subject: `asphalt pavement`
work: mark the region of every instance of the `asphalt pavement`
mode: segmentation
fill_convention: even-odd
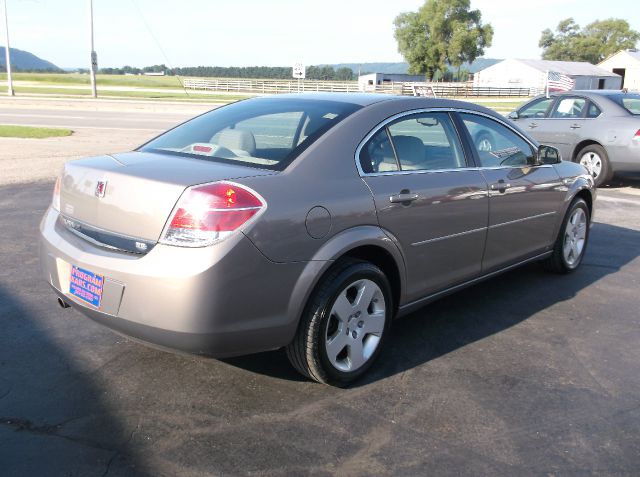
[[[4,476],[84,476],[327,475],[584,476],[589,475],[632,476],[640,469],[640,325],[638,285],[640,269],[640,182],[601,191],[595,223],[584,264],[570,276],[547,274],[535,263],[447,297],[395,323],[380,362],[365,379],[348,389],[337,389],[305,381],[293,371],[281,351],[221,361],[169,354],[128,341],[71,310],[60,310],[51,291],[40,275],[37,254],[37,225],[51,197],[51,182],[1,186],[0,195],[0,474]]]

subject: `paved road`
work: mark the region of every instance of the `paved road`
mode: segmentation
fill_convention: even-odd
[[[82,110],[32,109],[0,107],[0,124],[12,124],[59,127],[66,127],[75,129],[80,128],[119,129],[144,129],[163,130],[171,127],[192,117],[196,113],[173,113],[149,111],[140,111],[136,112],[126,111]]]
[[[571,276],[548,275],[534,264],[448,297],[396,323],[381,362],[366,380],[345,391],[304,381],[291,370],[282,351],[222,361],[172,355],[128,341],[68,310],[60,310],[38,271],[36,228],[50,197],[50,182],[0,187],[0,324],[0,472],[3,476],[246,475],[453,475],[457,476],[636,475],[640,466],[640,322],[638,289],[640,278],[640,186],[602,191],[596,222],[583,268]]]

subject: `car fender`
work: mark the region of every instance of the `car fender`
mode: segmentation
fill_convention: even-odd
[[[566,187],[566,193],[562,203],[561,212],[558,218],[555,231],[553,236],[557,238],[562,223],[570,205],[576,196],[583,190],[588,190],[591,195],[592,203],[591,221],[595,213],[596,191],[592,177],[587,174],[571,177],[565,177],[562,181],[564,187]]]
[[[335,235],[320,247],[304,268],[297,281],[292,291],[288,308],[288,314],[289,322],[293,325],[290,338],[293,339],[297,324],[312,293],[321,278],[340,257],[344,256],[350,251],[362,246],[376,246],[385,250],[393,259],[398,269],[400,278],[400,296],[405,288],[406,274],[405,258],[397,240],[392,234],[378,226],[368,225],[363,225],[347,229]]]

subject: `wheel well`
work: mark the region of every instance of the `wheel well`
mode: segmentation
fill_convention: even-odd
[[[591,193],[586,189],[582,189],[577,193],[575,197],[578,198],[578,197],[583,199],[586,203],[589,209],[589,213],[591,217],[592,213],[593,207],[593,199]]]
[[[401,292],[401,282],[400,273],[392,255],[383,248],[373,245],[364,245],[351,250],[344,254],[341,258],[347,257],[361,260],[369,262],[380,268],[389,280],[391,287],[393,298],[394,308],[397,309],[399,303]]]
[[[591,145],[597,145],[602,147],[602,145],[596,141],[592,140],[583,140],[583,141],[577,144],[573,152],[572,159],[571,157],[572,162],[576,162],[577,157],[579,152],[585,147]]]

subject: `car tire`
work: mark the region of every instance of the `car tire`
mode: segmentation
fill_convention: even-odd
[[[294,367],[303,375],[320,383],[339,386],[345,386],[362,376],[376,360],[388,333],[394,309],[390,284],[384,273],[376,266],[370,263],[348,259],[340,261],[323,277],[312,294],[302,316],[294,339],[286,348],[287,356]]]
[[[606,150],[601,146],[597,144],[591,144],[581,149],[576,156],[575,162],[582,164],[588,169],[594,179],[595,185],[598,187],[607,183],[612,179],[613,173]]]
[[[590,211],[588,206],[584,200],[580,198],[576,198],[571,204],[566,214],[554,245],[552,255],[544,261],[545,268],[550,271],[561,274],[565,274],[573,272],[578,268],[582,261],[588,244],[590,224]]]
[[[490,152],[494,150],[495,146],[494,141],[492,136],[489,132],[485,131],[481,131],[474,137],[474,143],[478,151],[483,152]]]

